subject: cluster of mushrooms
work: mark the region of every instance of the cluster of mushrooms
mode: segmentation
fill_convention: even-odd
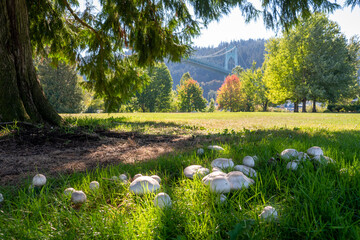
[[[200,165],[190,165],[184,169],[184,175],[190,179],[201,178],[203,183],[209,186],[211,192],[219,194],[219,202],[226,202],[226,193],[246,188],[255,183],[253,179],[257,177],[257,172],[254,168],[258,160],[258,156],[245,156],[242,161],[242,165],[235,165],[232,159],[224,158],[217,158],[211,162],[212,171]],[[296,170],[300,162],[310,160],[317,161],[321,163],[334,163],[334,160],[324,155],[320,147],[315,146],[308,149],[305,154],[294,149],[286,149],[280,153],[281,160],[289,161],[286,169]],[[130,192],[139,195],[157,192],[160,188],[161,179],[158,175],[144,176],[141,174],[136,174],[132,179],[129,188]],[[86,195],[83,191],[72,188],[65,188],[64,195],[71,197],[71,201],[76,209],[86,202]],[[171,207],[172,203],[169,195],[163,192],[159,192],[154,199],[154,205],[160,208]],[[277,219],[278,215],[276,209],[271,206],[266,206],[258,217],[268,220]],[[42,174],[36,174],[33,178],[31,188],[40,188],[46,184],[46,177]],[[126,174],[122,174],[119,176],[112,176],[111,181],[119,181],[124,184],[130,182]],[[91,181],[89,187],[90,190],[95,191],[99,189],[100,185],[98,181]],[[222,147],[216,145],[212,145],[207,148],[214,151],[224,151]],[[197,151],[197,155],[203,155],[205,151],[201,147]],[[0,192],[0,203],[5,199]],[[225,170],[232,170],[226,174]]]
[[[293,170],[297,170],[299,166],[300,162],[305,161],[311,160],[316,161],[322,164],[325,164],[334,163],[334,160],[329,157],[325,156],[324,157],[323,151],[320,147],[316,146],[314,146],[308,149],[307,149],[306,153],[304,152],[298,152],[297,150],[293,149],[285,149],[285,150],[281,152],[280,156],[282,160],[288,161],[286,168],[289,169]]]

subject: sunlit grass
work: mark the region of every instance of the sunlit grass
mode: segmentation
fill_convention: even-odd
[[[195,147],[190,151],[173,153],[148,162],[98,168],[92,172],[71,174],[49,179],[45,187],[38,191],[28,189],[30,182],[26,182],[21,186],[0,187],[5,199],[0,209],[0,239],[360,239],[360,133],[358,125],[360,116],[353,114],[297,114],[253,113],[177,114],[147,114],[91,115],[92,119],[88,117],[67,119],[74,126],[87,126],[89,130],[101,128],[113,130],[138,131],[147,133],[200,134],[200,138],[207,138],[226,149],[221,153],[206,151],[204,156],[197,156]],[[183,169],[190,164],[200,164],[211,169],[211,161],[217,157],[232,158],[235,164],[241,164],[242,158],[247,155],[256,155],[260,158],[255,168],[258,173],[254,186],[227,194],[227,201],[221,204],[218,200],[219,196],[210,192],[200,179],[188,180],[183,174]],[[108,179],[121,173],[150,175],[157,174],[162,178],[161,190],[169,194],[173,202],[172,208],[162,210],[154,207],[153,200],[155,195],[137,196],[129,193],[128,186]],[[297,171],[286,170],[286,162],[268,163],[269,159],[287,148],[294,148],[300,151],[306,151],[310,146],[321,146],[325,155],[334,159],[336,164],[322,165],[305,161]],[[73,208],[68,197],[63,196],[63,190],[68,187],[82,190],[87,194],[88,200],[78,211]],[[262,220],[258,216],[266,205],[274,206],[279,212],[279,220],[270,222]],[[101,187],[96,193],[89,190],[89,183],[94,180],[99,181]],[[211,126],[211,132],[206,126]],[[205,149],[207,144],[202,145]]]

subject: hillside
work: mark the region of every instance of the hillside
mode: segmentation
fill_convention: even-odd
[[[238,61],[239,65],[245,69],[250,68],[253,61],[256,61],[258,67],[261,67],[264,60],[264,45],[267,40],[261,39],[251,39],[245,40],[233,41],[229,43],[222,43],[215,47],[204,47],[200,48],[196,47],[194,49],[194,55],[199,56],[207,56],[211,54],[215,53],[222,49],[226,47],[233,46],[237,46],[238,56]],[[209,99],[209,93],[211,90],[215,91],[220,87],[224,80],[224,75],[219,73],[189,64],[185,63],[174,63],[168,62],[167,65],[171,73],[173,80],[173,88],[176,89],[176,87],[179,83],[182,75],[186,72],[189,72],[192,77],[197,81],[198,81],[204,90],[204,97]],[[218,57],[202,59],[204,62],[221,67],[224,67],[225,61],[225,56]]]

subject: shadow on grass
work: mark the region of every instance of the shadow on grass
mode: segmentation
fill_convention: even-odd
[[[151,124],[128,122],[124,119],[112,118],[103,123],[73,123],[75,127],[48,132],[41,128],[4,139],[6,143],[0,141],[0,167],[1,179],[10,179],[6,171],[16,171],[12,176],[31,177],[36,171],[51,175],[46,190],[50,192],[57,191],[61,194],[65,186],[88,190],[89,181],[99,180],[101,187],[99,198],[89,199],[90,206],[86,211],[90,214],[101,206],[110,206],[115,213],[113,217],[120,221],[127,216],[127,221],[133,221],[134,231],[137,225],[133,217],[134,205],[128,194],[128,188],[107,180],[124,172],[133,177],[137,172],[146,175],[158,174],[162,180],[162,191],[166,192],[173,198],[183,196],[173,211],[158,212],[161,223],[155,230],[154,236],[182,239],[188,238],[225,239],[232,233],[235,237],[246,233],[250,239],[297,239],[312,238],[314,233],[320,239],[352,239],[358,229],[356,225],[360,220],[359,177],[360,131],[340,131],[334,132],[326,130],[313,131],[305,129],[285,129],[228,131],[215,134],[197,133],[192,136],[157,134],[145,134],[137,132],[119,132],[110,130],[118,123],[131,125],[135,129]],[[219,207],[210,205],[213,198],[201,198],[196,193],[192,196],[197,202],[192,209],[187,209],[189,201],[186,195],[197,187],[203,188],[202,183],[192,185],[193,181],[184,179],[183,169],[190,164],[200,164],[211,169],[211,161],[218,157],[232,158],[235,164],[241,164],[242,158],[247,155],[258,155],[259,161],[256,166],[260,178],[256,179],[256,186],[243,191],[229,194],[229,204]],[[269,159],[287,148],[292,148],[305,152],[310,146],[319,146],[324,150],[324,154],[334,159],[336,163],[319,169],[315,165],[303,166],[308,170],[305,174],[300,171],[292,172],[286,170],[286,162],[277,161],[275,165],[269,163]],[[264,225],[251,222],[250,227],[246,224],[247,219],[256,217],[262,209],[255,209],[268,204],[283,207],[281,212],[284,222]],[[210,219],[211,224],[204,224],[201,237],[188,217],[195,219]],[[209,144],[218,144],[226,149],[222,152],[214,152],[206,149]],[[153,123],[152,128],[175,127],[182,127],[178,124]],[[195,152],[198,147],[205,148],[205,154],[199,157]],[[341,175],[340,168],[348,168],[348,175]],[[82,231],[73,227],[74,235],[78,231],[87,232],[85,223]],[[252,230],[252,225],[256,225],[256,231]],[[180,186],[188,187],[179,191]],[[115,220],[112,227],[117,227]],[[143,212],[148,211],[144,205]],[[97,127],[102,124],[108,127]],[[104,225],[104,229],[112,226]]]

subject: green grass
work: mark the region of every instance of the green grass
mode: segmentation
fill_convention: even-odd
[[[28,189],[29,181],[18,187],[0,187],[5,199],[0,208],[0,239],[360,239],[360,126],[360,115],[352,114],[298,114],[276,113],[229,113],[197,114],[160,114],[140,114],[92,115],[85,118],[74,115],[66,120],[74,126],[85,126],[91,130],[102,128],[112,130],[135,131],[160,134],[192,134],[204,139],[209,139],[225,148],[224,153],[215,153],[207,151],[203,157],[196,156],[196,148],[190,151],[173,153],[148,162],[99,168],[92,172],[63,175],[57,178],[49,179],[45,187],[38,191]],[[200,179],[190,180],[184,177],[182,169],[191,164],[200,164],[209,168],[212,160],[218,157],[232,158],[236,164],[241,164],[242,158],[247,155],[257,155],[260,160],[256,167],[258,174],[252,187],[227,194],[227,203],[217,204],[218,196],[210,192],[207,186],[203,185]],[[161,190],[169,194],[173,201],[173,208],[161,210],[153,206],[154,195],[136,196],[129,193],[128,187],[105,179],[125,172],[133,176],[137,173],[159,175],[162,179]],[[322,165],[306,162],[296,171],[286,171],[286,161],[268,165],[268,160],[286,148],[294,148],[302,152],[315,145],[323,148],[324,154],[334,159],[336,164]],[[83,190],[88,196],[87,203],[78,210],[73,209],[68,198],[64,197],[63,190],[68,187]],[[262,221],[258,216],[266,205],[274,206],[279,212],[279,220],[270,222]],[[88,185],[93,180],[100,181],[100,189],[96,192],[90,192]],[[342,168],[348,169],[346,173],[339,173]]]

